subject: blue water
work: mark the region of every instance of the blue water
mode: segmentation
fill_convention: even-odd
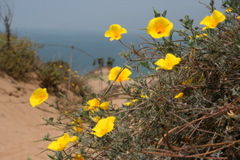
[[[71,54],[72,56],[72,69],[77,70],[80,74],[84,74],[94,69],[97,65],[93,66],[94,59],[100,58],[104,58],[105,63],[108,57],[114,58],[115,60],[113,66],[122,66],[127,61],[118,55],[118,53],[124,50],[129,50],[118,41],[109,41],[109,38],[104,37],[104,32],[76,31],[60,31],[54,30],[56,31],[46,30],[24,30],[17,33],[21,37],[26,37],[34,42],[39,44],[43,44],[43,47],[38,49],[38,54],[41,59],[46,62],[56,60],[63,60],[71,64]],[[143,40],[138,36],[134,33],[137,33],[144,36],[149,36],[143,31],[139,32],[124,34],[122,40],[125,44],[129,45],[131,43],[137,44]],[[70,46],[74,46],[76,49],[72,50]],[[60,45],[64,45],[67,47],[58,46]],[[81,51],[77,50],[80,49]]]

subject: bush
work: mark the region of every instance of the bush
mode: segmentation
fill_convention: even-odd
[[[53,61],[45,63],[42,63],[39,67],[38,71],[36,72],[38,76],[38,77],[41,82],[40,86],[43,88],[47,88],[49,92],[54,93],[55,93],[59,92],[58,85],[62,84],[65,80],[65,79],[63,78],[68,77],[68,71],[67,71],[69,68],[69,64],[63,61],[59,60],[60,61]]]
[[[64,84],[64,88],[66,88],[69,90],[70,90],[79,95],[84,96],[84,93],[82,89],[82,86],[84,86],[84,81],[83,77],[80,76],[77,71],[72,71],[68,63],[61,60],[57,60],[59,61],[53,61],[45,63],[42,63],[39,67],[36,73],[37,73],[38,77],[41,82],[40,86],[43,88],[47,88],[49,92],[54,93],[57,95],[60,90],[61,92],[65,89],[62,88],[62,89],[59,88],[61,84]]]
[[[39,59],[37,55],[36,54],[36,48],[38,48],[38,46],[29,40],[25,38],[18,38],[15,36],[11,36],[11,41],[10,48],[6,46],[6,37],[4,34],[0,34],[0,41],[3,41],[0,45],[0,68],[4,71],[9,75],[18,80],[28,80],[30,75],[28,74],[35,70],[39,61]]]

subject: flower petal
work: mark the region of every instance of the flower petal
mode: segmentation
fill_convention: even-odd
[[[96,98],[90,100],[86,103],[90,106],[99,106],[100,104],[100,99]]]
[[[125,68],[122,68],[117,66],[111,69],[109,74],[108,77],[109,80],[118,82],[123,81],[129,79],[129,77],[132,73],[129,69]]]
[[[173,97],[177,99],[178,98],[179,98],[183,97],[184,93],[182,92],[179,93]]]
[[[215,10],[214,10],[212,14],[213,19],[219,23],[220,22],[224,21],[226,18],[224,14],[219,11]]]
[[[39,88],[35,90],[32,94],[29,100],[30,103],[32,107],[36,107],[38,105],[42,103],[48,99],[48,94],[46,88]]]
[[[91,132],[91,134],[93,134],[97,136],[97,137],[101,137],[108,133],[109,132],[111,132],[113,130],[114,126],[114,122],[116,118],[113,116],[112,116],[99,120],[97,124],[96,125],[92,130],[96,132]]]
[[[107,110],[109,106],[109,102],[104,102],[100,104],[100,107],[105,110]]]
[[[172,70],[173,67],[178,64],[181,60],[181,58],[177,57],[174,55],[170,53],[168,53],[167,52],[166,57],[165,59],[160,59],[153,64],[157,65],[161,67],[157,67],[156,70],[160,69],[161,68],[165,70]]]
[[[173,65],[177,65],[181,60],[181,58],[177,57],[174,55],[170,53],[169,52],[166,56],[165,60],[168,62],[169,62]]]
[[[61,151],[65,149],[59,146],[61,145],[56,141],[54,141],[50,143],[47,148],[51,150],[57,151]]]

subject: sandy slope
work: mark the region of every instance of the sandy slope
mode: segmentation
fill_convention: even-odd
[[[33,81],[26,83],[16,81],[2,73],[0,73],[0,124],[0,143],[1,141],[0,150],[0,160],[26,160],[28,156],[32,158],[32,160],[40,160],[51,159],[47,158],[47,154],[52,152],[45,152],[37,156],[36,155],[45,149],[50,142],[42,142],[32,143],[40,139],[49,132],[53,136],[58,136],[62,134],[62,132],[58,131],[54,128],[50,126],[38,126],[44,122],[41,117],[57,117],[56,110],[52,108],[49,108],[47,104],[42,104],[38,107],[34,108],[30,106],[28,101],[31,94],[36,88],[39,88],[37,81]],[[103,92],[108,85],[106,83],[102,82],[98,78],[100,74],[106,79],[109,69],[105,68],[103,70],[99,70],[94,72],[93,78],[89,78],[87,85],[90,85],[92,89],[95,93]],[[117,107],[121,105],[125,100],[114,100],[112,105]],[[56,97],[50,96],[47,102],[53,105]]]
[[[38,107],[34,108],[29,105],[28,100],[30,95],[32,91],[39,87],[36,82],[24,83],[16,81],[9,77],[5,75],[2,77],[0,77],[0,115],[0,131],[0,143],[1,141],[0,150],[0,160],[10,160],[14,159],[19,160],[26,160],[28,156],[34,160],[38,160],[47,159],[46,154],[42,154],[36,157],[34,156],[45,149],[49,142],[43,142],[33,143],[33,142],[42,138],[47,132],[51,132],[51,134],[59,135],[55,129],[47,126],[37,126],[43,123],[42,117],[48,117],[57,116],[53,113],[57,111],[53,110],[55,109],[49,108],[46,104],[42,104]],[[47,102],[54,102],[54,98],[50,98]]]

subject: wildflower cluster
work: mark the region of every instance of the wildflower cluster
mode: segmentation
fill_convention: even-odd
[[[236,34],[240,26],[240,22],[237,18],[240,14],[240,5],[233,5],[233,1],[226,1],[223,6],[232,8],[225,13],[215,10],[213,1],[207,6],[212,12],[210,16],[206,15],[199,23],[203,28],[193,27],[193,20],[187,16],[180,20],[184,29],[180,30],[174,30],[174,24],[166,18],[166,13],[161,14],[154,10],[155,16],[146,26],[146,33],[150,36],[150,40],[141,37],[144,41],[138,48],[134,45],[128,46],[121,41],[123,34],[127,33],[127,29],[118,24],[111,25],[104,35],[112,41],[117,40],[130,50],[118,54],[127,60],[123,67],[116,66],[109,70],[107,83],[109,86],[101,93],[97,94],[93,93],[83,98],[81,104],[75,104],[79,107],[73,113],[62,115],[55,121],[47,118],[46,123],[56,126],[64,131],[64,135],[56,140],[48,137],[52,141],[47,148],[54,151],[55,155],[51,155],[52,159],[151,159],[172,158],[231,159],[240,159],[240,154],[239,135],[240,137],[239,125],[240,121],[239,80],[240,67],[239,62],[239,47],[240,35]],[[34,107],[47,100],[46,89],[36,89],[30,99],[30,103]],[[116,99],[126,99],[120,107],[114,107],[112,103]],[[120,89],[115,86],[121,85]]]

